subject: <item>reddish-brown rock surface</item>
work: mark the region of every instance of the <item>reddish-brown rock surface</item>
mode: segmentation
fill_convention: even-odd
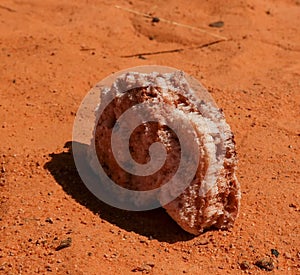
[[[159,201],[169,214],[183,229],[192,234],[198,235],[207,229],[231,229],[238,214],[241,194],[240,187],[235,174],[237,161],[233,135],[221,111],[209,97],[208,92],[200,86],[194,90],[188,82],[183,72],[179,71],[168,73],[137,73],[133,67],[132,72],[125,73],[118,77],[112,85],[100,91],[100,104],[97,109],[96,116],[95,129],[90,147],[88,160],[94,172],[100,176],[102,182],[107,182],[98,188],[113,189],[113,185],[101,176],[99,164],[103,167],[105,175],[108,175],[113,182],[125,188],[137,191],[158,190],[152,195],[141,192],[139,197],[134,193],[124,194],[123,190],[112,191],[111,196],[117,197],[123,201],[132,201],[138,211],[141,205],[148,204],[148,209],[153,209],[158,207],[150,207],[152,201]],[[139,164],[150,165],[158,162],[159,150],[150,157],[149,148],[155,142],[163,144],[166,154],[166,159],[161,168],[146,176],[142,166],[136,167],[131,159]],[[123,145],[128,146],[128,153],[123,149]]]

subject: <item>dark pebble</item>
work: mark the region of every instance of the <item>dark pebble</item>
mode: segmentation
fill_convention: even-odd
[[[280,253],[279,254],[278,250],[274,249],[271,249],[271,254],[273,255],[277,258],[278,257]]]
[[[160,22],[160,19],[157,17],[153,17],[152,19],[152,23],[156,23]]]
[[[239,264],[241,269],[244,270],[246,270],[251,269],[251,265],[248,261],[244,261]]]
[[[273,258],[266,257],[268,258],[263,258],[255,262],[255,265],[261,269],[264,270],[268,271],[272,271],[274,268],[274,263],[272,259]]]
[[[55,250],[58,251],[60,250],[71,246],[72,240],[69,236],[67,239],[61,241],[60,245],[58,247],[57,246]]]
[[[209,27],[220,28],[224,26],[224,22],[222,21],[215,21],[217,22],[213,22],[209,24]]]
[[[45,219],[45,222],[52,224],[53,224],[53,220],[49,217]]]

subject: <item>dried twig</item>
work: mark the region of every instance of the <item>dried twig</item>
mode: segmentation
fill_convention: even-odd
[[[196,46],[192,47],[183,48],[179,48],[175,49],[167,50],[152,52],[148,52],[140,53],[129,55],[124,55],[120,57],[124,58],[139,57],[145,56],[162,54],[169,53],[181,52],[187,50],[199,49],[211,46],[212,45],[225,41],[226,40],[218,40],[211,42]]]
[[[80,47],[80,51],[92,51],[97,49],[95,48],[86,48],[82,47],[81,49]]]
[[[227,38],[223,36],[213,33],[201,28],[185,24],[179,23],[175,21],[170,20],[159,17],[159,20],[163,22],[168,23],[173,25],[182,27],[201,32],[209,35],[223,40],[227,40]],[[115,7],[122,10],[138,15],[148,18],[153,18],[154,17],[148,14],[137,11],[127,8],[116,5]]]
[[[2,5],[0,5],[0,9],[2,9],[6,10],[10,12],[16,12],[16,10],[10,8]]]

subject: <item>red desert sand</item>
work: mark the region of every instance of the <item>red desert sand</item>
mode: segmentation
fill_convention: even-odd
[[[299,105],[300,99],[300,31],[299,24],[300,0],[226,0],[194,1],[172,0],[168,1],[60,0],[0,0],[0,246],[0,274],[166,274],[190,274],[217,275],[262,274],[289,275],[300,274],[300,123]],[[186,233],[162,208],[150,211],[132,212],[119,210],[102,203],[89,192],[77,174],[70,148],[74,118],[83,98],[94,85],[110,74],[127,68],[152,64],[178,68],[199,80],[209,91],[226,116],[226,121],[235,135],[236,149],[239,161],[236,173],[242,192],[239,215],[230,231],[208,230],[197,236]]]

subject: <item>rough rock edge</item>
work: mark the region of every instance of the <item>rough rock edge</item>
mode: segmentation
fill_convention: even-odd
[[[237,163],[233,135],[221,111],[216,108],[213,103],[209,102],[201,104],[200,99],[203,91],[195,91],[190,88],[182,72],[178,72],[167,74],[161,74],[157,73],[145,74],[137,73],[133,72],[122,75],[115,82],[110,89],[105,89],[102,94],[101,101],[105,107],[112,98],[120,96],[127,91],[137,87],[154,86],[161,87],[163,96],[168,96],[168,90],[182,93],[194,105],[200,110],[202,116],[206,118],[216,126],[223,136],[223,141],[226,154],[223,166],[220,171],[217,178],[217,183],[206,195],[201,197],[201,189],[202,185],[198,181],[193,181],[185,191],[178,198],[164,206],[169,215],[186,231],[196,235],[211,227],[222,229],[226,229],[231,228],[238,214],[240,203],[240,187],[235,175],[236,165]],[[99,105],[95,113],[98,122],[101,105]],[[91,159],[90,162],[92,168],[97,172],[92,163],[99,160]]]

